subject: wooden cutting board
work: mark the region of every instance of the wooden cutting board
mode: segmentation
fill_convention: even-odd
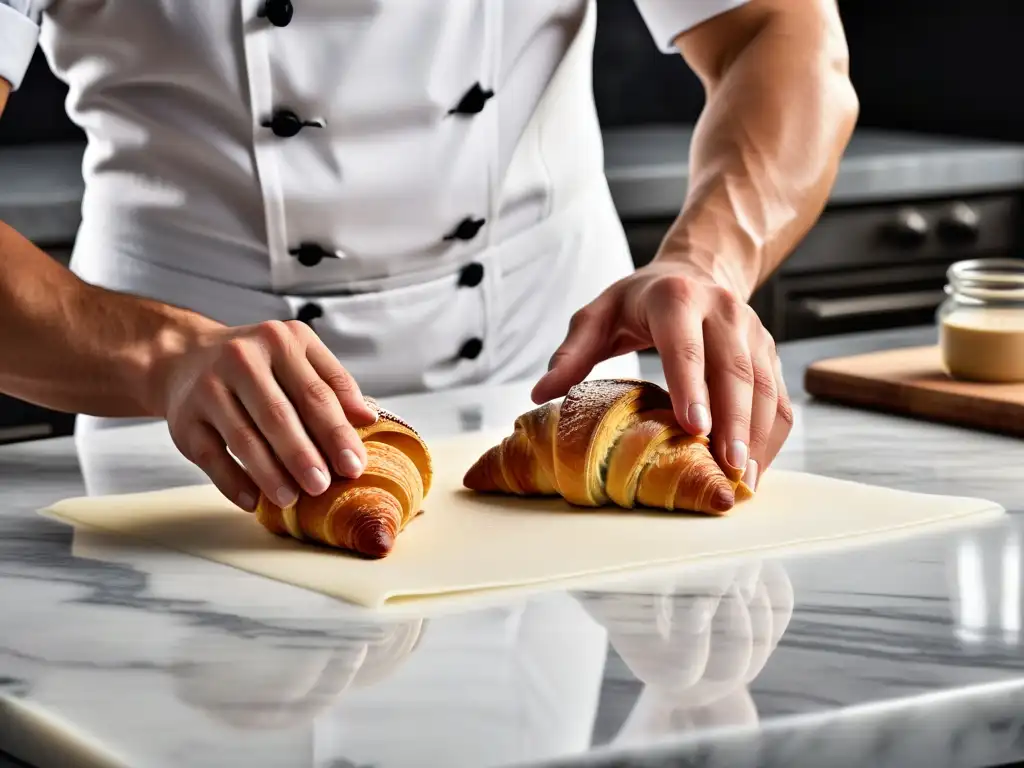
[[[805,389],[810,395],[825,400],[933,421],[1024,437],[1024,384],[986,384],[955,381],[944,371],[938,346],[927,346],[883,351],[819,361],[809,366],[805,374]]]

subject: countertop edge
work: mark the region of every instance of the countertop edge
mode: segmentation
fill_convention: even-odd
[[[849,706],[817,713],[784,716],[756,726],[720,727],[642,747],[601,748],[586,754],[529,764],[529,768],[615,768],[624,764],[641,768],[666,768],[678,765],[680,760],[704,761],[717,750],[723,750],[732,764],[753,765],[765,754],[771,754],[772,764],[820,767],[823,755],[808,748],[848,736],[852,720],[878,735],[872,740],[845,741],[841,760],[830,755],[829,766],[912,765],[904,760],[915,754],[924,754],[950,743],[949,732],[974,730],[981,724],[990,731],[991,740],[952,738],[960,752],[951,756],[955,765],[1003,765],[1024,757],[1021,745],[1014,743],[1014,731],[1001,728],[1007,709],[1019,709],[1024,703],[1024,679],[1004,682],[972,685],[952,692],[933,692],[910,695],[878,703]],[[859,748],[856,754],[849,751],[851,745]],[[936,721],[942,722],[943,728],[935,728]]]
[[[838,177],[829,198],[829,205],[850,205],[874,202],[1024,190],[1024,145],[863,129],[857,131],[840,165]],[[0,218],[39,245],[71,245],[80,223],[84,186],[81,171],[85,143],[70,143],[0,146],[0,177],[6,180],[0,192]],[[625,219],[675,217],[683,202],[689,182],[689,149],[693,131],[691,126],[653,126],[603,129],[605,169],[612,197],[620,216]]]

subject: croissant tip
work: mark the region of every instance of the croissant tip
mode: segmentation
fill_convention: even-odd
[[[735,505],[735,494],[731,489],[723,488],[719,488],[713,495],[710,501],[710,506],[713,511],[720,513],[724,513],[730,510]]]
[[[492,482],[489,482],[489,474],[487,471],[485,461],[479,460],[466,472],[463,478],[463,484],[467,489],[480,492],[490,491],[495,490]]]
[[[749,500],[754,497],[754,492],[746,482],[741,481],[737,485],[735,491],[735,498],[737,503]]]
[[[380,558],[389,554],[393,548],[395,540],[394,535],[383,525],[378,525],[359,536],[357,548],[360,552],[369,557]]]

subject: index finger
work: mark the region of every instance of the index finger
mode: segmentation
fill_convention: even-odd
[[[762,473],[772,465],[792,431],[794,423],[794,416],[792,404],[784,378],[780,360],[777,355],[772,363],[778,391],[778,398],[776,416],[767,444],[765,464],[761,471]]]
[[[313,338],[309,340],[306,349],[306,358],[316,373],[333,391],[347,418],[354,426],[364,426],[374,423],[377,418],[377,413],[366,401],[354,377],[346,370],[338,359],[311,330]]]
[[[712,427],[705,376],[705,352],[703,334],[703,320],[695,309],[679,303],[673,303],[650,318],[649,324],[652,340],[661,360],[676,419],[680,425],[694,435],[707,435]]]
[[[282,388],[282,383],[274,374],[280,371],[263,366],[252,364],[238,376],[233,377],[230,384],[234,394],[281,463],[305,491],[312,495],[318,495],[327,489],[331,480],[323,459],[307,432],[294,404]]]
[[[335,390],[305,357],[296,356],[279,362],[275,365],[275,373],[296,408],[306,428],[312,435],[337,473],[342,477],[354,479],[360,476],[366,464],[367,456],[364,444],[357,431],[351,424]],[[343,375],[352,378],[342,369]],[[365,401],[358,397],[367,409]]]

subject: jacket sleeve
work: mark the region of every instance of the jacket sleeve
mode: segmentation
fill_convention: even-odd
[[[679,53],[673,42],[680,34],[717,15],[745,4],[748,0],[634,0],[636,5],[659,49],[665,53]]]
[[[0,77],[9,82],[13,90],[17,90],[20,86],[33,56],[39,36],[40,4],[34,0],[0,0]]]

